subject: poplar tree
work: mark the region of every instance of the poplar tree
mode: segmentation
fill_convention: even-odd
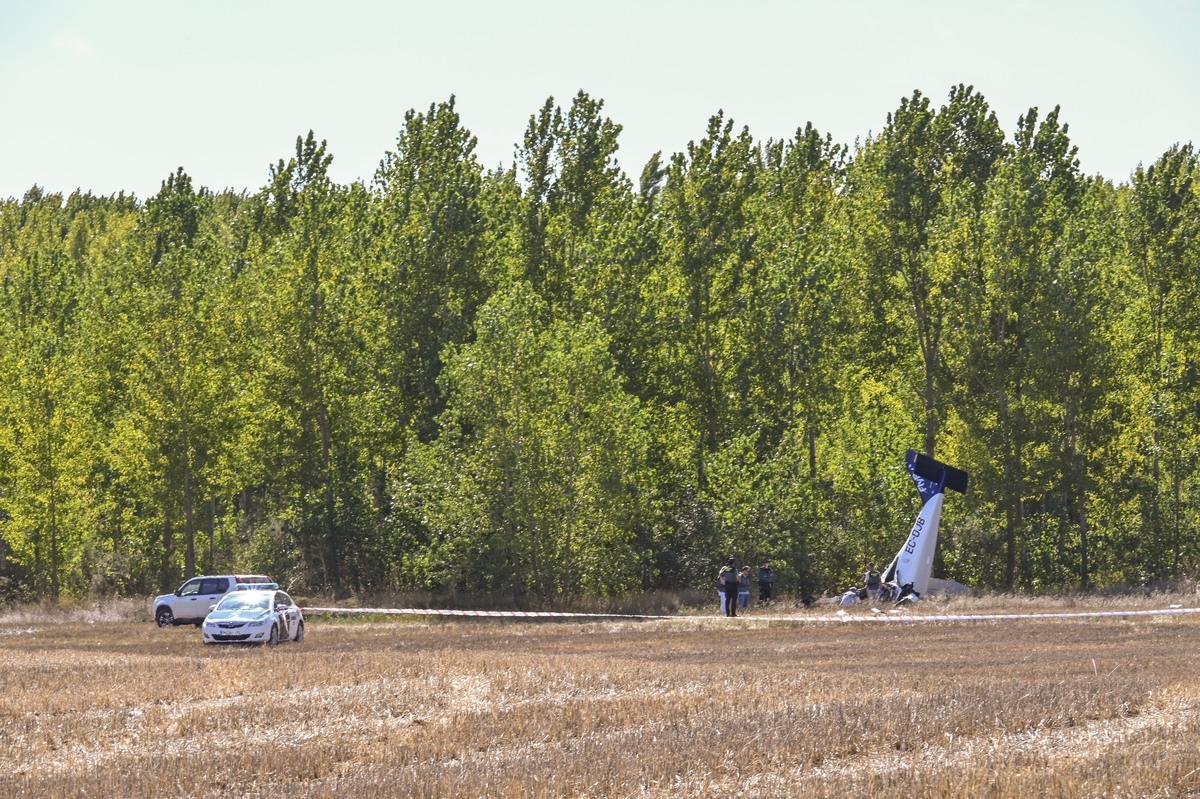
[[[1125,231],[1131,269],[1135,280],[1132,284],[1139,335],[1135,338],[1145,412],[1148,419],[1148,440],[1144,446],[1150,481],[1146,510],[1150,521],[1149,535],[1162,557],[1152,571],[1165,576],[1178,573],[1184,555],[1195,549],[1196,523],[1184,490],[1194,484],[1191,476],[1200,453],[1196,446],[1197,428],[1193,411],[1200,392],[1200,335],[1196,334],[1200,321],[1200,201],[1197,192],[1198,159],[1191,144],[1172,147],[1149,167],[1138,166],[1133,175]]]

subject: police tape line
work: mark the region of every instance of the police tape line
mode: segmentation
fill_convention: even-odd
[[[673,619],[690,618],[681,616],[589,613],[534,611],[499,611],[415,608],[401,609],[375,608],[315,608],[302,607],[301,612],[354,613],[387,614],[396,615],[426,615],[515,618],[563,618],[628,619]]]
[[[978,621],[1036,619],[1075,619],[1084,618],[1175,615],[1200,613],[1200,608],[1170,608],[1150,610],[1097,611],[1020,614],[940,614],[924,615],[908,613],[878,612],[868,615],[854,615],[847,613],[817,616],[762,616],[716,617],[769,622],[855,622],[862,621],[895,622]],[[535,619],[567,618],[605,620],[694,620],[713,617],[696,616],[530,611],[501,611],[410,608],[403,609],[379,608],[302,607],[303,613],[349,613]]]

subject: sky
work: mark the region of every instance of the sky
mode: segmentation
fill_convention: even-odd
[[[720,110],[759,140],[792,138],[807,122],[850,147],[882,129],[902,99],[919,91],[940,106],[956,84],[971,85],[984,96],[1010,137],[1020,116],[1034,106],[1043,115],[1059,105],[1084,172],[1124,183],[1139,163],[1150,165],[1172,146],[1200,139],[1200,0],[887,1],[716,0],[465,0],[417,3],[397,0],[0,0],[0,198],[21,197],[35,184],[47,192],[155,195],[168,175],[182,166],[197,187],[255,191],[267,183],[271,165],[294,154],[296,138],[310,131],[327,142],[335,181],[369,181],[403,125],[404,114],[454,97],[464,125],[478,138],[478,156],[487,169],[510,164],[529,118],[551,97],[565,109],[579,90],[604,101],[604,112],[622,127],[618,163],[635,179],[654,152],[668,156],[703,136],[708,118]]]

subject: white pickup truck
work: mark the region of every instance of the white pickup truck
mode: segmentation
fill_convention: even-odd
[[[224,595],[235,590],[239,583],[257,584],[274,582],[267,575],[219,575],[194,577],[188,580],[175,592],[156,597],[152,603],[152,612],[158,626],[165,627],[183,624],[201,625],[211,606],[218,602]]]

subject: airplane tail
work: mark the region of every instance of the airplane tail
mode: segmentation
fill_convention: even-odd
[[[883,581],[897,586],[900,594],[894,598],[897,602],[911,595],[921,596],[927,591],[936,546],[941,513],[946,489],[966,494],[968,479],[967,473],[909,449],[907,454],[906,465],[922,498],[922,508],[905,543],[883,574]]]

